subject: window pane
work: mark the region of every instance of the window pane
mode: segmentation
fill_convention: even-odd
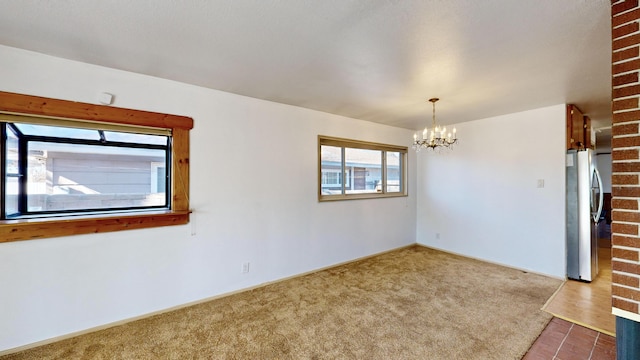
[[[401,174],[402,154],[399,152],[392,152],[386,151],[386,183],[387,187],[386,192],[388,193],[401,192],[401,181],[400,174]]]
[[[152,191],[163,193],[166,191],[166,167],[157,167],[156,170],[156,182],[157,184],[155,189],[152,189]]]
[[[18,174],[19,168],[18,142],[18,139],[11,128],[7,126],[6,152],[7,150],[6,159],[6,170],[5,168],[7,174]]]
[[[342,166],[342,151],[340,147],[328,146],[323,145],[321,148],[321,192],[323,195],[342,194],[342,184],[343,176],[341,168]]]
[[[156,135],[151,135],[131,133],[120,132],[104,131],[105,138],[107,141],[122,142],[157,145],[167,145],[167,141],[168,137],[164,136]]]
[[[6,185],[5,202],[5,210],[7,217],[18,213],[19,209],[18,208],[18,177],[13,177],[9,176],[11,177],[7,177]]]
[[[84,129],[64,127],[30,124],[17,123],[13,124],[25,135],[31,135],[55,137],[77,139],[96,140],[100,140],[100,136],[97,130]]]
[[[10,127],[7,127],[7,138],[5,143],[6,147],[6,168],[5,166],[6,175],[4,201],[4,209],[7,216],[18,213],[18,190],[19,179],[18,174],[19,170],[18,139]]]
[[[157,183],[159,175],[157,163],[166,163],[166,152],[162,150],[107,146],[101,146],[39,142],[29,142],[27,206],[30,212],[100,209],[107,209],[166,206],[165,186]]]
[[[381,174],[382,164],[382,151],[376,150],[345,148],[345,172],[349,174],[352,180],[350,185],[346,189],[346,194],[371,193],[382,192]]]

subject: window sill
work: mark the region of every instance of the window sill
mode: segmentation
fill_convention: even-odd
[[[319,202],[327,202],[334,201],[351,200],[363,199],[386,198],[405,197],[409,196],[405,193],[363,193],[361,194],[351,194],[321,195],[319,198]]]
[[[37,218],[0,221],[0,243],[7,242],[38,239],[73,235],[119,231],[123,230],[138,229],[185,224],[189,222],[189,211],[154,211],[154,212],[119,214],[94,216],[82,216],[47,218]]]

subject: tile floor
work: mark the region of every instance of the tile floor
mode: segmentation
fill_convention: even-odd
[[[616,360],[615,338],[613,337],[567,321],[554,317],[543,331],[523,358],[523,360],[602,360]]]

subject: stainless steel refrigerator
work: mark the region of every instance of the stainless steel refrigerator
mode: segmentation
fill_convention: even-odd
[[[574,150],[568,150],[566,161],[566,182],[567,262],[567,278],[590,282],[598,275],[598,248],[597,229],[603,206],[603,196],[602,183],[592,149],[578,151]]]

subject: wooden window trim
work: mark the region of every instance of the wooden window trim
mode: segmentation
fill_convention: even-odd
[[[187,224],[189,220],[189,132],[193,127],[193,119],[189,117],[84,103],[5,92],[0,92],[0,113],[91,121],[99,123],[127,125],[166,129],[172,130],[171,177],[171,210],[166,211],[132,212],[94,215],[6,220],[0,221],[0,242],[4,242],[83,234]]]
[[[404,146],[393,145],[364,141],[318,135],[318,176],[317,180],[318,198],[318,202],[326,202],[348,200],[382,198],[403,197],[408,197],[408,167],[408,147]],[[402,192],[384,193],[340,194],[330,195],[322,195],[322,166],[321,147],[324,145],[328,146],[343,147],[383,151],[390,152],[399,152],[403,154],[401,166],[402,168]]]

